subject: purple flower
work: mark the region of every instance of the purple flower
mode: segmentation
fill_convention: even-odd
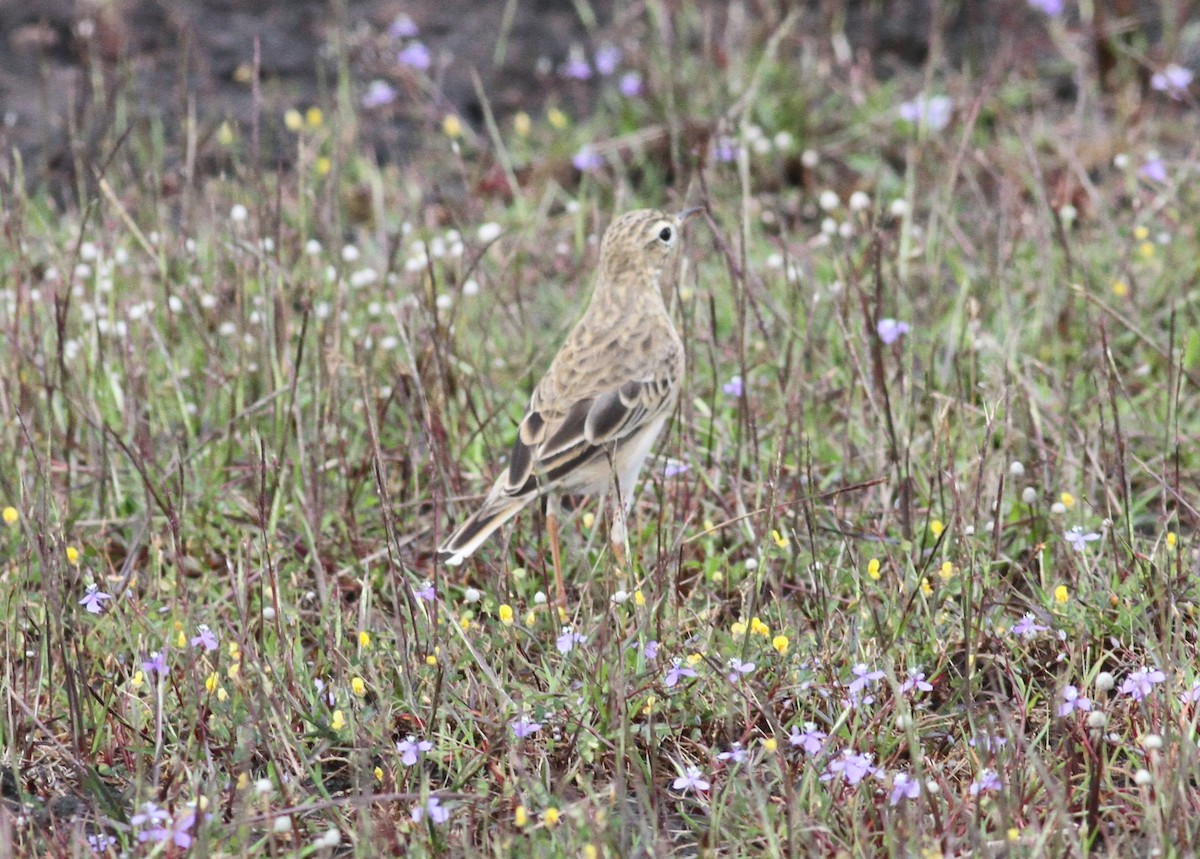
[[[1144,666],[1139,670],[1131,673],[1123,682],[1119,691],[1134,698],[1137,702],[1144,700],[1152,691],[1154,685],[1165,680],[1165,675],[1161,670],[1155,669],[1151,670]]]
[[[606,76],[611,75],[616,69],[621,60],[622,56],[621,50],[612,44],[604,43],[597,50],[594,57],[594,62],[596,69],[601,75]]]
[[[723,761],[732,761],[738,764],[744,763],[748,757],[748,753],[741,743],[735,742],[730,749],[717,755],[717,759]]]
[[[1162,160],[1157,156],[1153,156],[1148,158],[1139,170],[1139,175],[1151,181],[1164,184],[1167,180],[1167,174],[1165,166]]]
[[[860,663],[853,666],[852,671],[856,678],[847,684],[847,690],[852,697],[857,697],[859,692],[868,687],[872,683],[886,676],[883,671],[870,671],[865,663]]]
[[[159,808],[156,803],[148,801],[142,806],[142,810],[130,818],[130,824],[136,827],[148,823],[157,824],[170,820],[170,814],[164,809]]]
[[[813,756],[819,753],[823,748],[827,734],[817,728],[816,723],[806,722],[802,733],[796,725],[792,727],[788,742],[795,747],[801,747],[807,755]]]
[[[92,833],[87,836],[87,842],[92,852],[100,854],[108,854],[111,848],[115,847],[118,843],[116,837],[105,833]]]
[[[414,41],[398,52],[396,59],[399,64],[411,67],[420,70],[427,70],[431,64],[431,55],[428,49],[423,43]]]
[[[926,680],[926,674],[918,669],[909,669],[907,679],[901,683],[899,690],[901,694],[906,694],[915,689],[920,692],[927,692],[933,690],[933,685]]]
[[[1075,526],[1063,534],[1064,537],[1078,553],[1084,551],[1087,543],[1100,539],[1101,535],[1095,532],[1084,533],[1082,526]]]
[[[717,139],[714,145],[714,154],[718,161],[725,163],[729,163],[736,160],[739,153],[739,148],[736,142],[733,138],[723,136]]]
[[[84,606],[87,612],[95,614],[100,614],[103,610],[104,602],[112,599],[111,595],[99,590],[98,586],[94,584],[89,584],[84,597],[79,600],[79,604]]]
[[[563,626],[560,635],[556,641],[556,646],[559,652],[564,655],[570,652],[576,644],[581,644],[586,642],[586,636],[573,632],[571,626]]]
[[[877,325],[877,332],[879,337],[885,344],[890,345],[894,343],[903,335],[908,333],[911,329],[909,323],[889,318],[884,318],[879,321]]]
[[[923,119],[927,127],[933,131],[940,130],[949,124],[952,111],[952,101],[946,96],[938,96],[928,97],[923,93],[912,100],[901,104],[898,109],[898,114],[902,120],[914,125],[919,125]]]
[[[981,773],[979,779],[970,785],[969,792],[971,796],[976,796],[988,792],[994,792],[998,791],[1003,787],[1003,783],[996,772],[991,769],[984,769]]]
[[[1060,706],[1058,710],[1058,714],[1061,718],[1067,716],[1076,711],[1090,711],[1092,708],[1092,702],[1088,698],[1081,696],[1079,690],[1073,685],[1068,685],[1063,690],[1062,694],[1064,701]]]
[[[1030,6],[1036,10],[1050,17],[1056,17],[1062,14],[1064,7],[1063,0],[1028,0]]]
[[[663,477],[670,478],[684,474],[688,472],[690,468],[687,464],[674,460],[669,460],[663,470]]]
[[[450,811],[442,806],[439,796],[430,796],[423,807],[418,803],[411,808],[411,816],[414,822],[420,822],[427,814],[431,823],[438,824],[446,822],[450,816]]]
[[[853,786],[859,784],[864,778],[877,772],[876,768],[872,764],[872,757],[868,754],[859,754],[850,749],[844,749],[840,757],[830,760],[827,771],[819,777],[823,781],[830,781],[841,775],[847,783]]]
[[[395,742],[396,751],[401,754],[401,762],[406,766],[413,766],[417,764],[422,754],[429,751],[433,748],[433,744],[427,740],[417,740],[413,735],[408,735],[404,740]]]
[[[898,804],[904,799],[917,799],[920,794],[921,786],[918,780],[905,773],[897,772],[893,778],[893,784],[889,802],[890,807]]]
[[[142,661],[142,667],[144,672],[148,675],[157,674],[164,675],[168,673],[170,669],[166,661],[165,654],[161,651],[156,651],[151,653],[147,659]]]
[[[695,766],[688,766],[684,774],[675,779],[672,786],[675,790],[684,791],[707,791],[711,787],[710,782],[705,779],[701,770]]]
[[[572,163],[575,168],[581,172],[587,172],[600,169],[604,165],[604,161],[598,153],[589,145],[585,144],[572,158]]]
[[[741,375],[735,375],[728,382],[723,385],[722,389],[725,394],[732,397],[739,398],[743,396],[744,392],[744,384]]]
[[[558,72],[561,77],[574,80],[588,80],[592,75],[592,70],[580,50],[574,48],[569,54],[567,59],[559,68]]]
[[[1176,64],[1172,63],[1161,72],[1154,74],[1151,79],[1151,86],[1155,91],[1165,92],[1171,97],[1177,100],[1181,99],[1186,94],[1194,76],[1191,70]]]
[[[664,684],[668,689],[674,686],[684,677],[696,677],[697,673],[694,669],[684,664],[680,658],[677,657],[672,659],[672,663],[666,674]]]
[[[757,666],[752,662],[745,663],[737,657],[733,657],[728,660],[728,665],[730,670],[727,676],[728,680],[732,683],[736,683],[742,675],[747,675],[753,672]]]
[[[392,22],[387,29],[387,33],[391,38],[398,39],[412,38],[418,35],[419,29],[411,17],[401,12]]]
[[[397,95],[396,89],[385,81],[376,79],[371,82],[361,100],[362,106],[367,109],[371,109],[388,105],[394,101]]]
[[[618,89],[621,94],[628,98],[634,98],[640,96],[643,91],[642,75],[636,71],[628,71],[621,76],[618,83]]]
[[[1200,680],[1196,680],[1190,689],[1181,694],[1180,699],[1181,704],[1190,704],[1200,701]]]
[[[215,635],[205,623],[198,626],[197,635],[189,640],[190,647],[202,646],[208,652],[214,652],[218,647],[218,641]]]
[[[434,601],[436,598],[436,591],[431,581],[425,580],[418,586],[414,586],[414,595],[418,598],[427,601]]]
[[[542,726],[540,723],[524,718],[510,722],[510,727],[517,739],[524,739],[539,731]]]
[[[1017,622],[1012,628],[1013,633],[1025,639],[1030,639],[1036,636],[1040,632],[1046,631],[1049,627],[1037,624],[1032,613],[1025,613],[1020,621]]]
[[[992,753],[999,749],[1004,747],[1007,743],[1007,739],[1003,737],[993,736],[984,734],[977,737],[973,737],[968,741],[968,745],[972,747],[979,747],[988,752]]]
[[[655,640],[651,640],[646,643],[643,652],[646,660],[652,661],[657,659],[659,647],[659,643]]]

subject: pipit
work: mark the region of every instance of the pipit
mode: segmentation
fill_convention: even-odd
[[[663,300],[664,281],[674,274],[684,222],[702,209],[695,208],[674,215],[655,210],[635,210],[616,219],[606,231],[601,245],[599,268],[591,301],[532,394],[508,463],[479,508],[439,547],[439,558],[452,565],[461,563],[493,532],[531,502],[547,495],[547,521],[559,606],[566,605],[558,538],[562,495],[603,495],[615,484],[609,538],[618,560],[623,562],[627,520],[635,482],[652,445],[676,404],[685,368],[684,348]]]

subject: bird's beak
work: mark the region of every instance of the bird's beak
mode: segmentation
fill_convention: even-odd
[[[706,207],[702,206],[698,206],[685,209],[678,214],[677,217],[680,223],[685,223],[692,217],[702,212],[706,211]]]

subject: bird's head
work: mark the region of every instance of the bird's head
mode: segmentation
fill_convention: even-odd
[[[651,209],[635,210],[624,214],[613,221],[605,232],[601,247],[601,269],[609,278],[619,278],[630,273],[648,275],[656,282],[663,271],[669,269],[679,252],[682,229],[687,220],[704,209],[691,207],[677,214]]]

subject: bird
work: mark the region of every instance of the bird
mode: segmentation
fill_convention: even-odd
[[[439,546],[438,558],[448,565],[461,564],[493,533],[528,504],[547,495],[546,517],[559,607],[566,605],[557,532],[563,495],[605,495],[615,483],[609,538],[618,562],[623,564],[627,518],[638,473],[677,402],[685,371],[685,348],[664,301],[663,290],[675,271],[685,222],[704,208],[699,206],[673,214],[654,209],[633,210],[615,218],[603,235],[592,297],[531,396],[506,465],[477,509]]]

